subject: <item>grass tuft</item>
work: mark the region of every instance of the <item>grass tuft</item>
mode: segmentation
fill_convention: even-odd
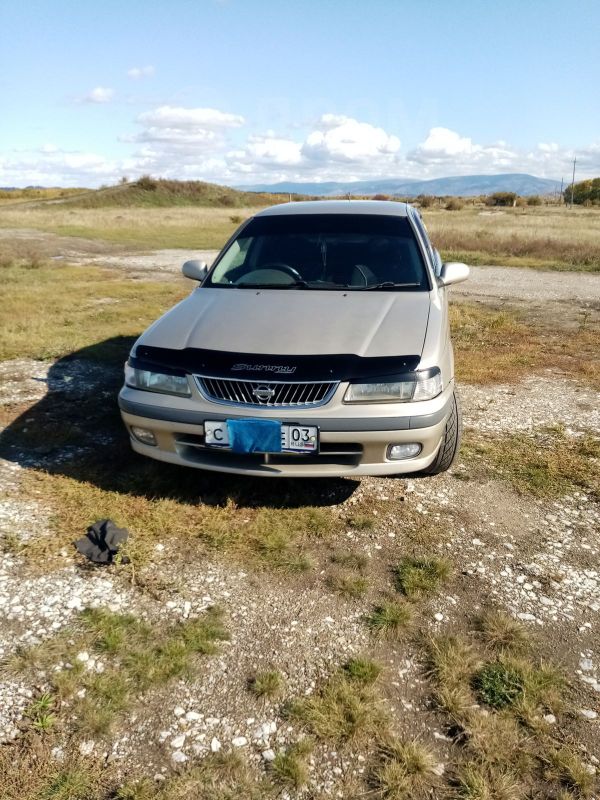
[[[408,557],[402,559],[395,569],[396,587],[404,594],[411,599],[433,594],[437,591],[442,583],[448,579],[451,570],[448,562],[443,559],[433,558],[423,559]]]
[[[372,660],[365,658],[353,658],[346,663],[343,668],[346,675],[352,680],[366,686],[374,684],[378,678],[381,672],[381,666]]]
[[[522,652],[529,648],[529,636],[524,626],[511,616],[499,610],[488,610],[475,621],[484,642],[492,649],[499,652],[509,651],[514,652]]]
[[[374,608],[372,612],[366,619],[368,625],[372,631],[387,638],[397,638],[409,625],[412,618],[411,610],[406,604],[394,601],[385,601]]]
[[[299,789],[307,783],[308,779],[308,768],[306,762],[307,757],[312,750],[312,746],[310,742],[306,740],[302,741],[290,747],[284,752],[279,752],[269,766],[269,773],[276,784],[280,786],[295,789]]]
[[[559,781],[568,789],[575,792],[578,797],[587,798],[593,797],[596,784],[595,776],[578,755],[567,747],[563,747],[550,754],[550,766],[547,772],[547,777]]]
[[[407,800],[430,796],[436,783],[433,771],[435,760],[431,752],[418,741],[409,741],[405,742],[393,740],[386,743],[379,751],[380,763],[375,766],[371,775],[370,782],[377,796],[386,800]]]
[[[248,680],[248,689],[258,698],[272,698],[277,696],[283,690],[283,675],[278,671],[274,670],[271,670],[258,673]]]
[[[364,576],[348,573],[336,573],[328,577],[327,582],[329,587],[347,599],[360,599],[366,592],[370,583]]]

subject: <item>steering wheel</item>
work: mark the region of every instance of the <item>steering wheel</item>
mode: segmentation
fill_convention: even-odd
[[[280,271],[290,276],[295,280],[299,281],[303,281],[303,279],[299,272],[294,268],[282,262],[274,262],[266,264],[260,266],[260,270],[265,270],[269,269],[276,270]]]

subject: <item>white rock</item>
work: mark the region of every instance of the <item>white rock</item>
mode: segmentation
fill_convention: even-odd
[[[81,652],[77,654],[76,659],[81,662],[84,663],[89,661],[89,654],[85,651],[81,651]]]
[[[581,670],[585,671],[589,671],[593,670],[594,667],[592,659],[588,658],[582,658],[579,663],[579,666]]]
[[[435,621],[436,620],[440,622],[443,621],[444,617],[444,616],[442,613],[438,612],[434,614]]]
[[[552,725],[556,723],[556,719],[555,715],[549,713],[549,714],[544,715],[543,719],[547,722],[547,723]]]
[[[82,742],[79,747],[79,751],[81,755],[86,756],[90,755],[93,751],[96,743],[92,740],[87,740]]]
[[[221,744],[219,740],[215,737],[211,740],[210,748],[213,753],[219,752],[221,748]]]
[[[235,747],[241,747],[245,746],[249,743],[248,742],[247,738],[243,736],[238,736],[240,737],[235,737],[232,741],[232,745]]]
[[[175,716],[179,717],[184,715],[185,713],[185,709],[180,706],[176,706],[178,707],[175,707],[173,712]]]
[[[592,720],[596,719],[598,715],[597,712],[594,711],[590,709],[580,709],[579,711],[580,715],[587,719]]]
[[[180,750],[176,750],[178,751],[173,752],[171,756],[172,763],[173,762],[177,764],[178,763],[182,763],[186,761],[187,761],[187,756]]]
[[[188,711],[185,716],[186,720],[190,721],[191,722],[197,721],[201,719],[203,715],[202,715],[197,712],[193,711]]]
[[[275,752],[271,749],[270,748],[265,750],[262,753],[262,757],[264,761],[270,762],[274,760],[276,756]]]
[[[444,774],[445,770],[445,764],[441,762],[439,763],[438,763],[432,767],[432,772],[436,775],[440,777]]]
[[[185,742],[186,736],[184,733],[175,737],[171,740],[170,745],[172,748],[178,750],[182,748]]]

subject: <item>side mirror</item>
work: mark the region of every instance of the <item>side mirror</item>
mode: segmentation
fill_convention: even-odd
[[[470,269],[466,264],[458,262],[446,262],[442,264],[439,281],[444,287],[464,281],[469,277]]]
[[[205,261],[195,260],[188,260],[183,264],[182,269],[183,275],[193,280],[199,281],[203,281],[208,273],[208,266]]]

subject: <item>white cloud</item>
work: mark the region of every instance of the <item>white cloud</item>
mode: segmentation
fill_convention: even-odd
[[[325,114],[320,119],[316,130],[309,134],[301,149],[303,154],[308,160],[324,161],[360,162],[375,159],[392,160],[389,158],[399,151],[401,144],[396,136],[387,134],[383,129],[342,115]]]
[[[145,77],[152,77],[155,73],[155,69],[153,65],[147,65],[142,67],[133,67],[127,71],[127,74],[131,79],[138,80]]]
[[[93,89],[86,95],[82,98],[82,102],[101,104],[110,102],[114,95],[114,90],[106,87],[98,86]]]

